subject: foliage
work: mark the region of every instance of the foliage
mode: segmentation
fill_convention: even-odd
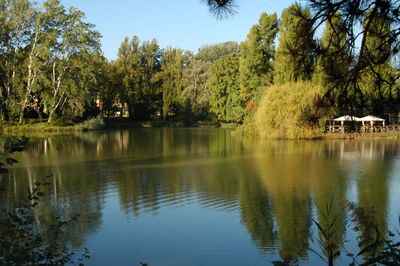
[[[64,265],[68,263],[75,263],[73,257],[74,253],[70,252],[67,248],[61,245],[58,241],[60,237],[64,233],[63,228],[69,223],[73,222],[76,218],[69,221],[62,220],[61,218],[57,218],[54,224],[47,226],[36,224],[35,218],[35,211],[39,203],[40,197],[44,196],[43,187],[49,185],[50,183],[35,182],[33,189],[28,194],[26,202],[20,205],[9,206],[8,211],[4,209],[0,211],[0,264],[9,265]],[[7,141],[3,151],[0,155],[0,174],[7,173],[6,166],[18,162],[9,156],[14,153],[23,151],[28,141],[26,137],[21,138],[11,138]],[[80,262],[84,259],[89,257],[87,248],[78,261]]]
[[[182,92],[182,75],[184,63],[183,51],[179,49],[167,48],[163,54],[161,70],[159,73],[158,78],[162,80],[162,100],[163,104],[162,109],[162,115],[165,121],[170,112],[177,112],[177,108],[180,103],[180,99]],[[173,107],[173,106],[175,106],[175,111]]]
[[[390,232],[389,232],[388,236],[381,231],[375,216],[373,212],[369,209],[364,208],[353,202],[346,202],[346,208],[351,212],[351,220],[354,225],[353,230],[357,232],[362,232],[361,236],[357,239],[360,251],[356,254],[347,253],[347,256],[352,258],[352,263],[349,265],[398,265],[400,262],[400,242],[395,242],[392,238],[396,235]],[[324,217],[331,217],[329,223],[327,224],[322,221],[314,221],[320,233],[320,239],[318,242],[324,252],[324,257],[314,250],[311,250],[329,265],[333,265],[336,258],[340,255],[341,251],[346,251],[346,249],[343,242],[339,242],[335,237],[335,233],[334,228],[336,227],[338,220],[338,215],[332,212],[332,203],[327,204],[327,209],[325,211]],[[358,262],[361,256],[362,262]],[[399,226],[400,224],[400,216],[399,218]]]
[[[326,1],[314,0],[309,0],[310,6],[314,11],[314,20],[317,25],[334,17],[338,11],[344,19],[344,26],[343,30],[347,35],[345,46],[347,47],[351,56],[351,66],[340,80],[337,80],[337,87],[344,91],[344,100],[349,109],[371,112],[375,114],[382,113],[384,108],[395,109],[398,102],[399,96],[397,92],[398,88],[394,81],[399,78],[399,72],[395,73],[393,67],[399,69],[398,61],[393,59],[398,56],[400,45],[400,34],[399,27],[400,21],[398,1],[393,0],[381,1],[370,0],[364,1],[345,1],[342,3],[330,0]]]
[[[78,124],[74,127],[80,130],[98,130],[104,128],[105,124],[105,123],[102,117],[100,116],[96,116],[98,117],[93,117],[86,120]]]
[[[314,86],[310,83],[302,82],[296,83],[287,83],[283,85],[276,85],[269,87],[264,95],[259,107],[255,115],[254,120],[258,133],[262,136],[276,138],[304,138],[317,137],[322,133],[324,129],[318,122],[320,118],[323,118],[323,113],[319,107],[320,99],[322,96],[322,90],[319,86]]]
[[[326,23],[319,48],[321,51],[318,56],[313,77],[313,82],[323,87],[325,92],[325,98],[329,106],[333,106],[337,110],[344,112],[345,103],[346,97],[345,90],[341,83],[341,79],[346,75],[351,63],[351,60],[349,50],[346,46],[347,36],[343,19],[338,12],[336,15],[329,19]]]
[[[364,101],[362,104],[370,113],[379,114],[384,112],[385,106],[392,106],[395,104],[394,99],[400,93],[399,89],[396,85],[396,73],[390,62],[391,43],[390,28],[390,20],[386,14],[379,13],[372,17],[372,10],[367,13],[371,14],[365,18],[363,25],[365,30],[367,26],[369,26],[368,31],[365,32],[365,51],[364,55],[370,62],[361,72],[360,88],[363,96],[364,96]]]
[[[275,83],[279,84],[283,84],[287,82],[306,81],[311,79],[314,65],[314,54],[313,56],[314,46],[311,10],[302,7],[296,3],[283,10],[281,18],[281,24],[279,28],[279,43],[276,54],[275,71]]]
[[[273,80],[273,63],[275,52],[274,42],[278,31],[278,22],[276,14],[268,15],[265,12],[260,15],[259,22],[251,28],[246,40],[241,44],[240,55],[240,91],[243,107],[247,109],[249,115],[250,115],[262,95],[262,90],[268,85],[272,84]]]
[[[18,152],[22,152],[25,148],[28,142],[28,138],[24,137],[20,138],[11,138],[6,141],[6,143],[3,149],[0,153],[0,174],[3,174],[8,173],[8,169],[6,167],[7,165],[10,166],[18,162],[18,161],[11,157],[14,153]]]
[[[121,80],[119,91],[121,104],[127,104],[130,118],[137,120],[146,120],[159,109],[160,101],[160,96],[159,89],[161,80],[157,78],[157,74],[161,69],[162,52],[156,40],[146,41],[141,44],[138,36],[133,36],[131,40],[125,38],[118,51],[118,57],[115,63],[117,74],[116,78]]]
[[[239,74],[239,62],[237,54],[233,54],[221,58],[212,65],[210,69],[210,77],[208,85],[210,92],[210,100],[211,110],[216,116],[219,121],[241,122],[244,115],[244,111],[241,103],[238,74]]]
[[[4,77],[0,82],[1,93],[4,98],[2,102],[3,107],[2,111],[4,120],[17,119],[22,123],[26,115],[33,112],[40,116],[47,114],[50,123],[54,113],[61,116],[66,108],[75,116],[81,115],[85,106],[93,96],[96,87],[95,70],[90,64],[92,57],[98,56],[100,50],[99,33],[93,29],[93,25],[83,21],[84,13],[74,8],[67,9],[57,0],[50,0],[43,2],[42,8],[26,0],[19,0],[15,1],[2,1],[2,15],[5,19],[1,22],[4,36],[8,36],[1,40],[0,56],[2,60],[1,68],[4,72]]]
[[[225,42],[218,44],[206,45],[200,48],[198,52],[189,58],[188,62],[185,66],[183,72],[183,90],[181,96],[181,101],[183,105],[183,113],[187,117],[183,120],[195,120],[193,121],[210,119],[209,113],[210,109],[210,91],[207,85],[210,77],[210,69],[211,65],[221,58],[232,53],[237,53],[239,48],[236,42]]]

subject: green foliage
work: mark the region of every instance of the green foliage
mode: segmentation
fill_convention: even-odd
[[[302,7],[296,3],[283,10],[281,18],[281,24],[279,28],[279,44],[277,49],[275,67],[275,84],[283,84],[287,82],[305,81],[310,80],[313,71],[314,63],[313,51],[314,47],[312,22],[310,10]]]
[[[241,103],[239,83],[239,62],[237,54],[233,54],[221,58],[212,65],[210,69],[210,78],[208,84],[210,92],[210,100],[211,110],[216,116],[218,120],[233,122],[241,122],[244,115],[244,111]]]
[[[101,116],[97,116],[97,117],[90,118],[74,126],[78,129],[81,130],[96,130],[103,129],[105,125],[105,123],[102,117]]]
[[[326,23],[320,46],[321,51],[317,59],[315,70],[313,76],[313,81],[314,83],[323,87],[325,91],[325,97],[328,101],[329,106],[334,106],[336,110],[344,111],[343,109],[345,105],[346,96],[346,87],[343,83],[343,79],[348,73],[351,61],[350,52],[347,46],[347,35],[345,29],[345,25],[343,19],[338,12],[336,15],[329,19]]]
[[[118,57],[115,63],[117,74],[115,78],[120,80],[119,89],[120,103],[128,106],[129,117],[136,120],[146,120],[159,109],[160,101],[160,79],[156,77],[161,68],[162,53],[156,40],[146,41],[141,44],[138,37],[134,36],[131,40],[125,38],[118,51]]]
[[[67,224],[76,220],[76,217],[69,222],[58,217],[53,224],[48,226],[37,224],[35,220],[36,215],[35,211],[40,201],[40,198],[44,196],[43,187],[50,185],[50,183],[35,182],[33,189],[28,193],[26,201],[22,204],[11,206],[6,209],[0,210],[0,265],[64,265],[70,263],[75,263],[73,257],[74,253],[70,252],[67,248],[59,243],[60,238],[64,232],[64,228]],[[27,145],[28,139],[24,137],[20,138],[11,138],[7,140],[0,157],[0,175],[7,173],[6,166],[18,162],[9,156],[15,153],[23,151]],[[78,261],[81,265],[82,260],[90,257],[87,248]]]
[[[400,242],[394,241],[395,234],[391,232],[387,235],[382,232],[376,218],[375,214],[369,209],[364,208],[353,202],[346,202],[345,207],[351,212],[351,220],[354,226],[353,230],[357,232],[362,232],[361,237],[357,239],[360,250],[357,254],[347,253],[346,255],[352,259],[351,265],[398,265],[400,262]],[[335,227],[337,227],[339,214],[332,211],[332,202],[327,203],[327,208],[324,213],[324,217],[330,220],[327,224],[325,220],[319,221],[313,220],[320,234],[320,240],[318,241],[324,254],[320,254],[315,250],[311,250],[315,253],[328,265],[333,265],[336,258],[340,255],[341,251],[346,251],[344,243],[335,238]],[[400,216],[399,218],[399,226],[400,224]],[[359,260],[363,261],[360,264]]]
[[[361,76],[360,87],[364,100],[362,104],[368,111],[374,114],[380,114],[384,112],[385,106],[393,105],[393,98],[399,95],[399,89],[396,85],[396,76],[395,69],[392,67],[390,55],[393,41],[391,34],[390,23],[390,19],[386,13],[376,12],[369,10],[364,22],[365,38],[365,43],[363,56],[365,57],[365,67],[361,72]]]
[[[220,44],[206,45],[199,49],[198,53],[190,57],[183,71],[183,90],[181,96],[181,101],[183,105],[183,114],[188,117],[184,119],[186,120],[190,119],[195,121],[200,120],[209,119],[210,103],[210,92],[207,86],[210,75],[210,68],[212,64],[222,57],[234,53],[238,53],[238,45],[234,42],[225,42]]]
[[[262,13],[258,23],[251,28],[246,40],[240,45],[240,92],[244,109],[247,108],[248,113],[246,114],[250,115],[260,98],[264,89],[273,82],[273,63],[275,52],[274,42],[278,31],[278,22],[276,14],[268,15],[266,13]]]
[[[159,72],[158,78],[162,80],[162,100],[163,104],[162,109],[162,114],[164,121],[168,116],[170,111],[175,112],[178,110],[173,110],[173,106],[177,107],[180,103],[180,99],[182,91],[182,76],[184,61],[183,55],[183,51],[179,49],[167,48],[164,52],[162,61],[161,72]]]
[[[283,85],[276,85],[269,87],[264,95],[259,107],[256,112],[254,120],[258,132],[261,136],[275,138],[290,138],[288,139],[318,137],[324,130],[324,125],[319,125],[319,119],[323,118],[323,114],[318,105],[323,92],[321,88],[305,82],[297,83],[287,83]]]
[[[8,169],[6,167],[7,165],[10,166],[18,162],[18,161],[11,157],[14,153],[23,151],[25,148],[28,142],[28,138],[24,137],[20,138],[11,138],[7,139],[6,143],[2,151],[0,151],[0,174],[3,174],[8,173]]]
[[[50,123],[54,113],[61,116],[67,108],[73,116],[82,115],[86,105],[93,99],[97,84],[95,76],[96,69],[91,64],[93,57],[99,56],[100,46],[100,34],[94,30],[92,24],[84,22],[84,13],[74,8],[67,9],[57,0],[49,0],[42,3],[42,7],[39,7],[27,0],[18,0],[16,1],[2,1],[1,17],[5,18],[2,24],[2,36],[8,36],[1,40],[0,56],[1,60],[0,68],[4,75],[0,82],[0,92],[2,96],[0,104],[5,108],[1,110],[3,119],[8,120],[14,120],[18,119],[20,123],[24,122],[25,115],[29,112],[35,112],[38,116],[47,115]]]

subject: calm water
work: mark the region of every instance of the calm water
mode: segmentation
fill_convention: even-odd
[[[64,243],[78,252],[87,246],[92,257],[84,263],[91,265],[138,265],[141,261],[154,265],[265,265],[273,261],[297,259],[303,265],[321,265],[322,261],[311,249],[323,256],[317,242],[320,236],[313,220],[326,224],[336,218],[334,238],[343,243],[348,251],[357,252],[357,243],[353,240],[364,232],[354,232],[350,217],[345,208],[345,200],[356,202],[364,208],[373,208],[382,233],[399,228],[397,218],[400,211],[400,141],[394,139],[347,141],[305,141],[297,142],[250,140],[233,136],[228,129],[171,129],[149,128],[117,131],[83,133],[39,138],[32,136],[28,149],[17,157],[21,162],[13,168],[9,176],[0,177],[0,202],[3,206],[26,198],[26,193],[36,180],[43,180],[50,173],[54,176],[47,179],[51,184],[39,207],[36,219],[41,224],[51,223],[58,216],[70,218],[79,213],[79,222],[68,225]],[[324,221],[327,203],[331,203],[330,217]],[[350,261],[345,255],[335,261],[340,264]]]

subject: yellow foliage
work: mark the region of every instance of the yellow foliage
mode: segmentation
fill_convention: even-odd
[[[289,139],[310,138],[320,137],[323,132],[323,126],[319,122],[322,117],[322,108],[317,107],[323,93],[322,87],[313,85],[307,82],[299,82],[295,83],[288,83],[281,85],[273,85],[267,89],[257,110],[254,119],[254,123],[256,127],[258,134],[265,137]]]

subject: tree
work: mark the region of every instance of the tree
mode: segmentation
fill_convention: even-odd
[[[43,3],[43,8],[37,7],[27,0],[9,1],[3,0],[0,5],[2,16],[1,44],[0,55],[2,61],[0,69],[4,74],[1,80],[0,88],[3,98],[0,104],[4,106],[2,117],[6,119],[18,118],[21,124],[26,113],[33,110],[40,116],[44,113],[48,114],[50,123],[55,114],[60,115],[67,105],[82,106],[87,102],[87,98],[81,95],[89,95],[88,91],[94,89],[93,68],[87,67],[86,63],[90,62],[87,58],[99,53],[100,49],[99,39],[101,35],[93,29],[94,25],[83,22],[84,14],[80,11],[74,8],[67,10],[56,0],[49,0]]]
[[[346,47],[348,47],[352,60],[351,67],[347,73],[341,77],[341,81],[338,85],[344,88],[343,98],[345,103],[353,112],[366,110],[377,114],[382,113],[384,105],[393,105],[397,102],[399,97],[395,94],[393,83],[400,76],[399,73],[388,75],[388,66],[396,67],[396,63],[394,59],[398,54],[400,47],[400,18],[399,14],[400,6],[398,1],[392,0],[376,1],[378,0],[357,1],[353,0],[343,1],[333,1],[309,0],[310,5],[314,12],[314,20],[317,26],[335,16],[336,12],[340,12],[344,19],[344,29],[347,35]],[[380,99],[377,101],[373,99]]]
[[[148,120],[150,116],[156,113],[156,111],[160,109],[161,103],[161,92],[160,94],[161,81],[157,77],[157,73],[161,71],[162,52],[158,44],[157,40],[154,39],[150,41],[144,41],[140,47],[141,57],[141,80],[140,89],[138,93],[138,98],[135,104],[135,119],[140,120]]]
[[[216,116],[218,120],[234,122],[241,122],[244,115],[244,111],[241,107],[240,91],[239,84],[239,63],[238,54],[231,54],[223,57],[216,61],[210,68],[210,78],[208,84],[210,92],[210,98],[211,110]]]
[[[250,111],[254,109],[255,103],[257,103],[264,88],[273,82],[273,61],[275,54],[275,49],[274,44],[275,38],[278,32],[278,22],[276,14],[268,15],[265,12],[260,15],[259,23],[253,26],[247,36],[247,39],[241,44],[240,51],[240,88],[244,106]]]
[[[279,39],[279,44],[277,50],[275,66],[275,83],[282,84],[288,82],[305,81],[310,80],[312,75],[314,62],[313,51],[314,47],[312,23],[310,10],[302,7],[296,3],[283,10],[281,19],[282,23],[279,29],[280,34]]]
[[[203,119],[207,116],[209,108],[209,101],[210,95],[207,87],[207,83],[209,78],[209,68],[212,63],[208,61],[202,59],[197,55],[193,58],[189,59],[188,65],[184,68],[183,73],[182,79],[183,85],[183,90],[181,96],[181,101],[183,105],[186,112],[188,112],[191,117],[196,120]]]
[[[50,88],[45,91],[43,99],[44,104],[49,116],[48,122],[51,123],[55,115],[61,115],[64,107],[69,104],[78,109],[82,109],[86,97],[95,86],[94,70],[89,67],[90,57],[100,51],[99,33],[93,30],[94,25],[83,22],[84,13],[74,8],[70,8],[67,12],[58,0],[51,0],[44,3],[45,11],[43,14],[46,24],[45,30],[49,33],[44,37],[43,44],[43,50],[41,55],[46,64],[46,75],[42,77],[42,84],[46,85]]]
[[[392,42],[390,35],[390,19],[388,18],[386,13],[381,13],[379,9],[374,15],[372,10],[368,12],[368,13],[363,24],[366,36],[365,38],[364,55],[366,62],[366,66],[360,73],[360,89],[365,102],[362,103],[369,113],[378,114],[378,115],[384,113],[386,107],[399,103],[399,89],[396,85],[396,77],[394,68],[392,67],[390,54]]]
[[[344,97],[345,89],[341,83],[341,78],[348,74],[351,64],[351,58],[349,54],[349,50],[346,45],[347,41],[347,36],[343,19],[338,12],[335,16],[326,21],[325,26],[320,45],[320,52],[317,58],[315,69],[313,76],[313,81],[314,83],[323,87],[325,91],[325,98],[330,106],[334,106],[337,110],[340,108],[344,108],[345,104],[343,101]]]
[[[118,51],[118,58],[115,63],[117,73],[117,77],[120,81],[120,101],[122,105],[126,103],[128,107],[129,118],[134,118],[135,108],[135,104],[139,97],[139,92],[142,80],[141,68],[141,64],[142,56],[140,49],[140,41],[137,36],[133,36],[131,40],[127,37],[123,41]],[[121,113],[122,116],[122,110]]]
[[[210,93],[208,85],[208,81],[210,77],[210,67],[219,59],[227,55],[234,53],[238,53],[238,46],[236,42],[225,42],[223,43],[202,46],[194,56],[188,56],[188,62],[185,66],[183,73],[183,90],[181,96],[181,101],[183,105],[186,118],[184,119],[195,120],[200,120],[205,119],[209,115],[210,103]]]
[[[33,30],[33,25],[32,23],[35,18],[36,14],[35,10],[30,2],[25,0],[12,1],[2,0],[0,3],[0,74],[0,93],[1,97],[0,102],[0,119],[9,120],[10,116],[13,112],[13,107],[17,104],[16,95],[17,89],[21,84],[21,72],[24,66],[26,51],[30,42],[30,37]]]
[[[179,101],[182,91],[182,73],[183,69],[184,57],[182,49],[168,48],[164,51],[163,56],[161,70],[158,77],[162,80],[162,100],[163,104],[162,109],[162,116],[165,121],[170,111],[173,111],[173,106],[177,107],[179,105]]]
[[[371,107],[370,96],[385,93],[379,88],[367,97],[363,91],[361,81],[365,69],[369,68],[368,72],[373,76],[372,83],[376,80],[381,84],[392,84],[392,80],[398,80],[400,76],[399,70],[394,75],[387,76],[380,74],[381,71],[369,71],[376,67],[386,61],[390,61],[391,65],[396,69],[400,69],[398,60],[394,59],[399,56],[400,44],[400,3],[396,0],[368,0],[364,1],[352,0],[345,0],[341,1],[333,0],[308,0],[308,5],[314,13],[311,21],[316,31],[324,22],[331,21],[339,12],[343,18],[343,30],[347,35],[345,47],[347,47],[352,60],[351,65],[345,76],[336,77],[334,82],[336,89],[341,91],[340,95],[342,106],[346,105],[350,112],[367,109],[376,112],[381,112],[382,108],[373,104],[376,107]],[[387,51],[374,58],[368,55],[367,40],[369,33],[373,32],[375,18],[380,19],[385,16],[386,22],[389,26],[384,34],[375,39],[374,47],[387,47]],[[209,6],[211,11],[217,16],[221,13],[230,14],[234,11],[236,0],[227,0],[223,1],[215,0],[204,1]],[[393,89],[398,89],[398,84],[390,89],[392,98],[389,102],[392,107],[398,102],[398,97]],[[219,10],[213,10],[215,6]],[[360,25],[364,26],[360,30]]]

